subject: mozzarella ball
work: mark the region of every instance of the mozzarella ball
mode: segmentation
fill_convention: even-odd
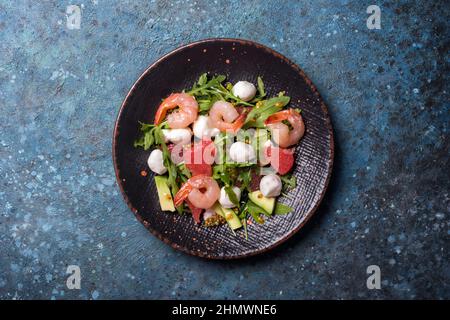
[[[280,195],[281,194],[282,184],[281,180],[279,176],[274,174],[270,174],[263,177],[260,182],[260,190],[262,194],[266,197],[276,197]]]
[[[252,146],[243,142],[238,141],[232,144],[229,151],[230,158],[235,162],[243,163],[244,162],[254,162],[256,158],[255,152]]]
[[[164,166],[163,159],[163,154],[161,150],[157,149],[156,149],[151,152],[147,162],[150,169],[155,173],[161,175],[167,172],[167,168]]]
[[[162,129],[163,137],[164,135],[165,142],[169,142],[169,141],[175,144],[179,144],[183,145],[191,143],[192,133],[190,129]]]
[[[225,187],[222,187],[220,192],[219,203],[225,208],[234,208],[235,206],[231,201],[228,196],[225,190]],[[241,196],[241,192],[239,188],[237,187],[233,187],[232,189],[235,194],[239,202]]]
[[[199,115],[197,119],[194,123],[193,126],[193,130],[194,134],[197,138],[202,139],[203,137],[207,137],[209,138],[215,136],[220,133],[220,130],[209,126],[209,116]]]
[[[238,97],[244,101],[250,101],[256,94],[256,88],[252,83],[245,81],[239,81],[232,87],[232,92],[234,96]]]

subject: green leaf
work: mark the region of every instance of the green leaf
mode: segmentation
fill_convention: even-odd
[[[277,215],[284,215],[292,211],[293,209],[290,207],[277,201],[274,210],[274,214]]]
[[[143,132],[146,132],[154,128],[156,126],[153,124],[147,124],[139,121],[139,123],[141,126],[140,130]]]
[[[148,150],[153,144],[154,142],[153,132],[151,131],[147,132],[146,132],[144,136],[144,150]]]
[[[248,114],[246,120],[244,124],[244,128],[254,127],[259,128],[264,128],[265,126],[264,121],[271,115],[282,110],[284,106],[288,104],[290,100],[290,97],[284,96],[277,97],[271,98],[267,100],[263,100],[258,102],[257,107],[254,107]]]
[[[197,82],[198,86],[204,86],[206,84],[207,80],[207,73],[203,73],[199,78]]]
[[[225,162],[224,165],[230,168],[242,168],[254,166],[256,165],[256,163],[250,162]]]
[[[247,223],[247,217],[243,217],[245,218],[241,220],[244,222],[242,223],[243,225],[245,237],[246,240],[248,240],[248,236]]]
[[[213,103],[212,102],[210,99],[204,100],[197,100],[198,102],[199,108],[199,112],[204,112],[209,111],[212,106]]]
[[[217,86],[221,85],[222,82],[225,81],[226,77],[225,75],[217,75],[217,76],[212,78],[207,84],[209,86]]]
[[[250,208],[256,212],[258,212],[270,217],[272,215],[266,211],[262,208],[250,200],[248,200],[248,202],[249,208]]]
[[[209,94],[207,95],[198,97],[196,96],[198,104],[199,104],[199,112],[202,114],[207,114],[207,111],[209,111],[214,103],[219,100],[221,100],[223,99],[219,96],[215,94]]]
[[[220,164],[213,166],[213,178],[217,180],[219,180],[225,185],[232,185],[232,181],[234,180],[235,173],[233,168],[229,167],[228,167],[224,164]]]
[[[134,141],[134,147],[141,147],[147,150],[153,146],[155,145],[154,132],[154,131],[156,127],[154,124],[147,124],[140,122],[139,122],[141,126],[140,130],[143,134],[143,135]]]
[[[156,126],[154,130],[154,139],[155,143],[159,145],[163,145],[166,146],[164,136],[162,132],[162,130],[161,126]]]
[[[191,172],[189,171],[184,163],[182,163],[176,166],[178,172],[178,176],[179,176],[183,183],[187,181],[191,176]]]
[[[143,136],[139,138],[134,141],[134,146],[135,148],[140,147],[144,147],[144,136]]]
[[[291,174],[286,174],[288,175],[280,176],[280,178],[283,184],[283,188],[286,189],[292,189],[296,187],[296,177]]]
[[[239,206],[239,201],[237,197],[237,196],[233,190],[234,189],[230,186],[225,186],[224,189],[228,196],[230,200],[235,206]]]
[[[268,215],[267,212],[260,207],[256,205],[256,204],[249,200],[248,199],[246,206],[248,211],[252,216],[255,220],[256,222],[261,224],[264,223],[264,219],[260,216],[261,214]]]
[[[259,75],[257,79],[258,92],[260,97],[265,97],[266,95],[264,84],[262,79]]]
[[[252,169],[244,171],[241,171],[238,176],[238,181],[242,182],[241,183],[241,188],[240,186],[241,191],[250,189],[249,188],[249,187],[251,180],[251,171]]]
[[[208,110],[207,108],[211,106],[214,101],[221,100],[231,101],[236,103],[240,105],[251,106],[255,106],[252,104],[244,101],[239,98],[234,96],[231,92],[229,88],[225,87],[222,83],[226,80],[226,76],[222,75],[218,75],[214,77],[207,81],[207,74],[202,74],[199,79],[194,85],[191,90],[186,93],[196,97],[197,99],[201,98],[212,101],[209,105],[205,103],[200,106],[201,111]]]

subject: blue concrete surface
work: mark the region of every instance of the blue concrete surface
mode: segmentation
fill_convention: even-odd
[[[0,0],[0,299],[208,298],[244,299],[383,298],[450,298],[449,240],[450,236],[449,201],[449,25],[449,10],[445,1],[144,1],[85,1],[81,4],[67,1],[8,1]],[[163,54],[185,43],[209,37],[234,37],[250,39],[274,48],[300,65],[317,86],[329,107],[335,131],[336,145],[335,169],[329,191],[317,215],[298,236],[270,254],[247,260],[228,262],[207,261],[177,252],[153,237],[133,216],[123,201],[115,181],[111,157],[112,130],[118,109],[129,88],[145,68]],[[67,30],[65,12],[68,4],[82,6],[81,30]],[[80,265],[82,278],[80,291],[66,288],[66,265]],[[366,267],[377,264],[381,269],[381,290],[367,290]],[[381,30],[368,30],[366,7],[372,4],[381,6]]]

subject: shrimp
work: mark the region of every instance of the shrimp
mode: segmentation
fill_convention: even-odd
[[[188,200],[194,207],[202,209],[206,209],[212,207],[218,199],[220,195],[220,188],[217,182],[210,176],[204,174],[200,174],[190,178],[185,182],[177,193],[174,198],[174,202],[175,206],[179,206],[184,200]]]
[[[232,104],[224,101],[216,101],[213,105],[209,113],[209,123],[210,127],[218,128],[222,132],[226,131],[237,132],[241,128],[245,121],[246,117],[245,113],[240,114]]]
[[[156,125],[161,123],[166,117],[168,111],[179,107],[178,111],[175,111],[167,116],[167,122],[169,127],[173,129],[179,129],[188,127],[192,123],[196,120],[198,113],[198,104],[194,97],[184,93],[173,93],[162,102],[158,109],[156,113],[154,122]]]
[[[288,109],[276,113],[268,117],[265,122],[266,125],[270,130],[272,134],[272,140],[282,148],[286,148],[297,143],[303,136],[305,131],[305,126],[302,117],[298,112],[293,109]],[[283,120],[287,120],[292,127],[291,131],[287,124],[282,123]]]

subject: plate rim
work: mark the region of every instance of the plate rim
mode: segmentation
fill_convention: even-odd
[[[232,38],[207,38],[185,44],[178,47],[161,56],[147,67],[133,84],[126,95],[117,114],[113,130],[112,151],[113,164],[116,178],[116,182],[127,205],[139,222],[153,235],[163,242],[175,249],[194,256],[214,260],[233,260],[245,258],[265,253],[284,243],[300,230],[315,214],[322,201],[329,186],[333,169],[335,148],[333,127],[328,109],[322,97],[313,83],[300,67],[282,54],[264,45],[254,41],[246,39]],[[328,161],[329,168],[323,189],[318,200],[313,207],[301,220],[298,226],[290,231],[278,240],[266,247],[254,250],[247,253],[230,255],[228,256],[212,255],[187,248],[174,243],[165,237],[157,230],[151,227],[150,224],[139,215],[137,210],[132,204],[124,190],[121,179],[119,176],[120,171],[118,167],[117,152],[116,153],[119,131],[119,122],[129,99],[134,93],[137,86],[148,73],[166,59],[171,56],[176,54],[184,49],[211,42],[223,42],[238,43],[246,45],[250,45],[266,51],[287,63],[304,79],[314,95],[318,98],[321,108],[325,115],[327,128],[330,135],[330,151]]]

